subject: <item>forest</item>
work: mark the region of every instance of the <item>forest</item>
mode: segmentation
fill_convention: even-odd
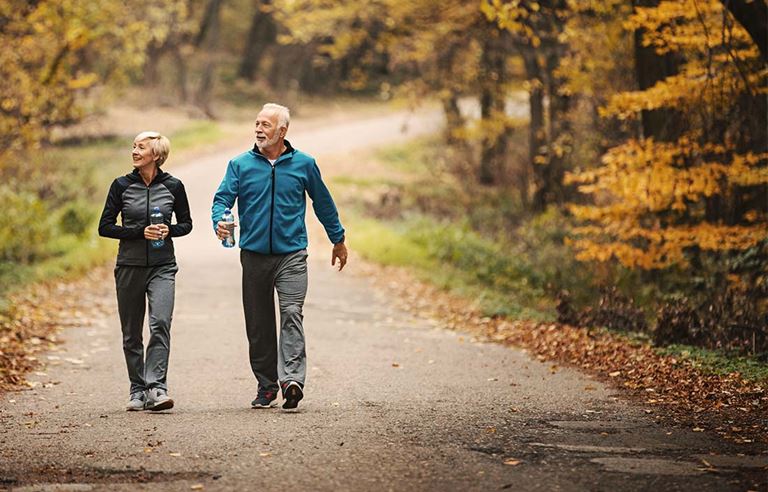
[[[120,99],[128,91],[148,91],[167,107],[180,107],[214,123],[227,118],[227,108],[279,99],[301,114],[302,104],[349,98],[398,104],[416,112],[437,107],[444,117],[444,131],[404,151],[426,170],[418,180],[390,185],[374,200],[355,204],[362,216],[395,225],[400,244],[411,242],[436,261],[466,275],[470,282],[493,292],[487,315],[556,320],[567,325],[640,333],[658,346],[683,345],[765,360],[768,355],[768,6],[764,0],[421,0],[414,2],[399,0],[158,0],[152,1],[0,0],[0,210],[0,296],[33,277],[36,265],[57,263],[56,273],[72,268],[63,259],[91,252],[104,178],[81,162],[59,161],[55,150],[94,143],[68,137],[67,131]]]

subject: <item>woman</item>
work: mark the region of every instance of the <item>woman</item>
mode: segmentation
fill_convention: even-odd
[[[132,156],[134,170],[129,174],[116,178],[110,188],[99,224],[99,235],[120,240],[115,272],[118,307],[123,337],[123,346],[130,382],[130,396],[126,411],[165,410],[173,408],[174,402],[168,395],[166,380],[170,343],[170,328],[174,303],[176,263],[172,238],[186,235],[193,229],[187,196],[181,181],[160,169],[170,152],[170,141],[157,132],[143,132],[134,138]],[[149,302],[149,324],[150,336],[145,356],[142,335],[147,298]],[[150,215],[157,206],[162,214],[162,223],[150,224]],[[177,224],[171,224],[171,217],[175,212]],[[121,214],[121,225],[116,224],[117,214]]]

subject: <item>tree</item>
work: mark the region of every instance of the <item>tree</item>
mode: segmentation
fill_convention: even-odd
[[[558,71],[562,57],[566,54],[568,46],[563,42],[564,28],[572,11],[565,0],[547,0],[528,2],[516,0],[488,0],[481,3],[481,7],[486,16],[512,35],[512,42],[524,61],[526,71],[530,108],[529,131],[529,147],[530,165],[533,171],[535,188],[532,202],[534,210],[541,211],[551,204],[562,205],[565,201],[565,192],[563,188],[563,178],[572,146],[572,137],[567,115],[570,105],[570,96],[564,89],[564,80]]]
[[[150,42],[163,38],[168,32],[163,24],[154,24],[148,20],[167,11],[175,2],[171,0],[152,2],[139,1],[127,12],[122,2],[115,0],[93,3],[70,0],[41,0],[32,2],[17,0],[0,0],[0,42],[3,46],[0,56],[0,76],[4,81],[0,89],[0,165],[10,152],[34,147],[45,141],[54,127],[72,124],[85,115],[80,103],[81,97],[102,84],[127,82],[129,75],[140,69],[145,61],[145,49]]]
[[[239,77],[252,81],[254,78],[266,49],[276,43],[277,33],[277,27],[272,13],[270,0],[256,0],[254,12],[245,45],[238,73]]]
[[[721,0],[721,2],[731,14],[742,26],[747,32],[760,51],[761,57],[764,63],[768,62],[768,6],[764,0]]]
[[[593,199],[593,205],[573,205],[570,210],[586,224],[578,229],[573,244],[580,260],[601,261],[615,259],[627,267],[644,270],[709,268],[712,287],[738,286],[762,297],[768,293],[768,208],[768,142],[765,99],[767,78],[760,52],[748,32],[735,23],[719,1],[712,0],[659,1],[637,6],[625,25],[634,32],[642,32],[637,41],[655,51],[655,57],[638,63],[662,64],[663,75],[636,90],[615,94],[601,111],[604,116],[635,123],[643,130],[610,150],[602,157],[602,166],[570,175],[568,181],[579,184],[579,190]],[[680,123],[672,130],[643,121],[643,112],[673,112]],[[665,57],[677,60],[672,71],[665,67]],[[752,258],[752,266],[744,269],[744,254]]]

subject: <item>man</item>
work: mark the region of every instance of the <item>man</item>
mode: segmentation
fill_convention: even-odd
[[[258,382],[258,394],[251,404],[253,408],[269,408],[275,406],[279,386],[284,400],[283,409],[296,409],[303,395],[306,372],[306,359],[302,311],[307,288],[307,234],[305,225],[306,195],[311,198],[315,214],[324,226],[328,237],[333,244],[331,265],[339,261],[339,271],[347,262],[347,250],[344,243],[345,231],[340,223],[336,206],[322,179],[314,158],[296,149],[285,139],[290,119],[288,108],[270,103],[264,105],[255,122],[256,143],[253,149],[229,161],[225,175],[214,197],[212,209],[212,220],[217,237],[221,240],[229,236],[230,230],[221,219],[224,209],[232,207],[237,199],[241,233],[240,237],[243,302],[251,368]],[[281,324],[279,350],[277,344],[274,293],[275,289],[278,294]]]

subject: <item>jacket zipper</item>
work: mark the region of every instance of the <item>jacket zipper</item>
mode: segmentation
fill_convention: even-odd
[[[275,165],[272,165],[271,174],[271,183],[272,187],[271,194],[270,222],[269,231],[269,238],[270,254],[273,254],[273,223],[274,213],[275,191]]]
[[[148,225],[150,222],[150,188],[148,185],[147,188],[146,213],[146,219]],[[146,257],[146,266],[149,267],[149,258],[150,252],[149,241],[145,237]]]

